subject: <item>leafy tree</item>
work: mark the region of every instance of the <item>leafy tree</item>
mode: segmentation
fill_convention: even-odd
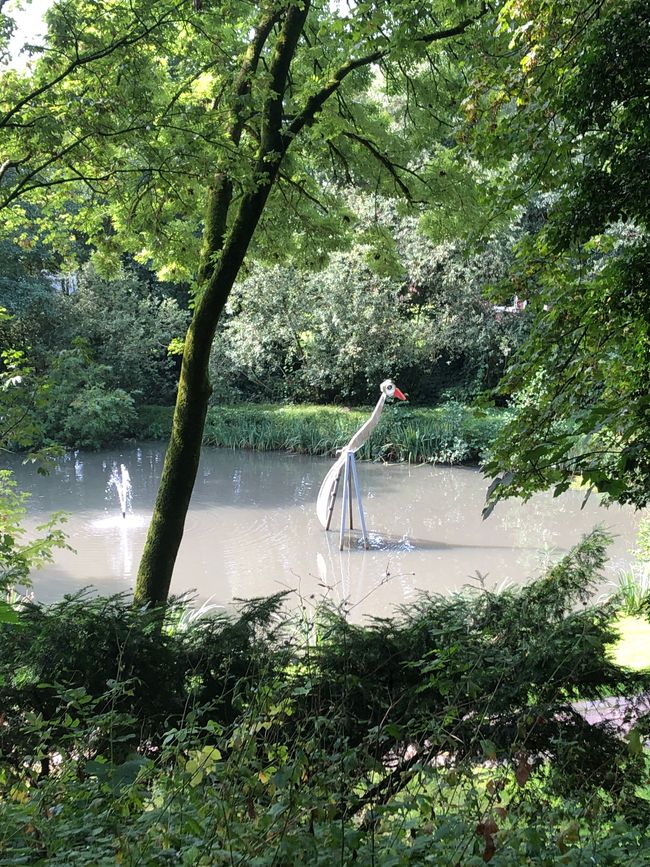
[[[219,383],[218,397],[228,392],[230,382],[258,398],[320,401],[363,400],[375,393],[384,371],[390,370],[398,377],[401,366],[408,363],[413,343],[412,326],[399,312],[399,283],[373,273],[365,262],[363,250],[356,248],[352,251],[333,255],[327,268],[316,275],[290,267],[254,268],[250,276],[235,288],[212,353],[213,381]]]
[[[493,239],[478,253],[471,254],[459,243],[434,244],[419,231],[417,218],[395,215],[389,201],[383,201],[379,224],[376,215],[365,217],[359,241],[348,251],[331,255],[329,265],[314,274],[291,266],[253,267],[248,277],[234,288],[212,350],[211,377],[216,387],[212,399],[227,400],[234,394],[272,400],[374,402],[378,382],[388,369],[403,384],[417,403],[434,403],[449,396],[469,400],[486,388],[495,385],[525,326],[525,315],[498,314],[484,296],[486,287],[505,277],[514,241],[522,230],[516,225],[508,235]],[[355,208],[357,215],[369,205],[360,197]],[[383,250],[375,243],[377,235],[383,240]],[[382,257],[377,274],[377,256]]]
[[[30,571],[51,560],[54,547],[65,547],[65,537],[60,528],[61,516],[57,515],[36,530],[46,534],[25,542],[22,523],[25,513],[25,495],[18,492],[9,470],[0,470],[0,593],[12,597],[16,584],[28,588]],[[41,430],[36,419],[38,410],[44,403],[45,384],[37,378],[24,353],[10,348],[0,351],[0,452],[5,452],[13,446],[28,448],[41,436]],[[28,459],[39,463],[39,471],[43,471],[54,450],[43,449],[28,454]],[[16,622],[16,615],[9,602],[0,598],[0,622]],[[0,324],[10,318],[5,310],[0,307]]]
[[[0,304],[10,315],[0,322],[0,343],[6,347],[11,347],[28,355],[31,364],[41,376],[47,369],[49,352],[60,342],[64,312],[60,302],[61,298],[48,274],[58,268],[52,256],[40,245],[24,247],[6,240],[0,240]]]
[[[143,280],[137,277],[133,271],[125,270],[109,279],[100,276],[90,264],[80,273],[74,293],[62,300],[66,320],[64,332],[60,337],[61,342],[70,345],[79,337],[90,348],[93,361],[108,368],[104,377],[107,386],[127,391],[137,403],[173,403],[177,375],[176,362],[169,352],[169,346],[173,339],[182,337],[187,327],[188,313],[180,309],[175,299],[161,293],[154,294]]]
[[[491,501],[512,494],[525,496],[551,485],[559,494],[577,474],[590,486],[621,502],[644,506],[650,497],[650,327],[647,280],[650,262],[648,230],[648,179],[650,175],[649,83],[650,79],[650,19],[647,4],[634,0],[619,3],[573,2],[570,9],[537,1],[507,6],[504,17],[518,65],[511,61],[509,87],[487,89],[483,96],[488,109],[476,123],[480,127],[490,115],[503,144],[507,130],[521,146],[517,133],[535,131],[527,171],[535,170],[553,193],[546,226],[521,249],[516,274],[537,316],[530,340],[522,346],[503,384],[503,391],[517,394],[515,417],[498,441],[486,470],[494,475],[503,472],[491,490]],[[511,111],[517,85],[517,111]]]
[[[638,232],[630,231],[625,234],[638,237],[637,243],[614,242],[610,235],[595,242],[601,255],[561,256],[537,275],[537,318],[532,337],[521,348],[501,386],[503,390],[516,393],[515,414],[495,443],[486,471],[493,474],[505,471],[492,495],[496,498],[512,494],[528,497],[535,491],[552,486],[557,494],[567,489],[576,475],[588,485],[618,501],[644,507],[650,494],[648,375],[649,339],[647,276],[650,263],[649,248]],[[608,240],[615,247],[603,257],[601,251]]]
[[[70,275],[61,274],[56,256],[39,242],[26,247],[0,240],[0,254],[5,254],[0,277],[0,303],[12,314],[0,320],[0,342],[28,355],[32,366],[40,376],[47,376],[62,350],[67,352],[79,338],[89,350],[93,363],[105,366],[101,379],[103,385],[127,391],[137,403],[173,403],[177,376],[177,360],[169,352],[170,342],[181,337],[187,327],[188,313],[180,308],[172,287],[156,282],[145,268],[124,267],[109,279],[101,276],[90,263]],[[56,431],[46,432],[61,442],[63,425],[59,424]],[[57,414],[70,411],[70,405],[66,403],[55,408]],[[51,399],[56,402],[57,396],[51,391]]]
[[[58,219],[49,221],[63,244],[72,224],[81,224],[91,241],[102,246],[104,259],[127,249],[154,263],[165,278],[197,275],[193,318],[186,337],[172,434],[137,584],[136,599],[156,602],[166,598],[197,468],[210,387],[208,373],[210,347],[221,313],[253,242],[258,255],[276,257],[312,249],[316,261],[336,244],[342,232],[335,187],[324,185],[325,178],[371,183],[378,192],[423,200],[450,188],[444,147],[435,144],[450,127],[444,115],[454,111],[463,79],[453,50],[471,51],[482,36],[477,22],[490,17],[488,6],[478,2],[392,3],[362,3],[336,10],[322,0],[245,3],[235,0],[217,4],[116,3],[98,21],[95,4],[72,0],[54,6],[49,15],[51,49],[38,65],[36,76],[64,73],[82,52],[94,51],[94,61],[77,67],[27,105],[12,130],[14,175],[7,175],[5,204],[27,194]],[[57,199],[38,196],[44,187],[59,190],[82,182],[84,192],[74,198],[76,211],[63,213]],[[388,113],[391,94],[407,95],[397,118]],[[16,97],[24,83],[8,79],[9,87]]]
[[[101,64],[115,62],[115,56],[156,37],[158,30],[168,22],[177,6],[169,4],[140,3],[137,10],[117,4],[103,10],[103,28],[99,26],[95,3],[60,1],[50,8],[45,16],[53,38],[40,63],[33,64],[27,73],[10,68],[3,71],[0,92],[0,132],[2,136],[0,155],[0,210],[5,210],[5,220],[11,224],[13,215],[9,208],[15,208],[18,225],[30,209],[21,198],[25,193],[66,182],[48,171],[74,153],[76,157],[86,146],[86,137],[70,124],[59,123],[64,114],[87,108],[92,100],[81,100],[79,91],[74,92],[74,82],[81,72],[89,72],[91,76],[101,73]],[[6,0],[0,1],[0,64],[9,62],[8,42],[15,29],[15,22],[5,10]],[[54,220],[48,230],[54,235],[59,228]],[[30,53],[39,54],[39,48],[30,45]],[[70,180],[79,180],[78,171]]]
[[[7,4],[8,0],[3,0],[0,3],[0,63],[5,62],[8,58],[8,44],[15,28],[15,22],[9,16],[4,13],[3,9]]]
[[[37,376],[24,351],[11,348],[5,343],[0,353],[0,449],[11,447],[27,448],[42,439],[42,431],[38,421],[38,412],[45,405],[47,388],[45,383]],[[0,326],[3,331],[11,317],[5,309],[0,306]]]
[[[44,410],[44,428],[49,436],[56,441],[75,447],[96,449],[125,435],[129,430],[135,415],[133,397],[123,389],[110,387],[111,367],[96,362],[91,348],[83,339],[76,339],[74,348],[60,352],[50,374],[48,400]]]

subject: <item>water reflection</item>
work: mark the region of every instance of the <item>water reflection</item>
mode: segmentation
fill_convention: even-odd
[[[564,552],[597,523],[607,524],[618,535],[610,551],[610,574],[628,564],[639,516],[628,509],[600,509],[594,497],[581,511],[582,494],[571,491],[557,499],[540,495],[524,505],[517,502],[500,504],[486,523],[480,519],[486,484],[474,469],[358,464],[371,548],[365,552],[355,532],[347,536],[343,551],[339,551],[338,530],[325,534],[315,516],[316,493],[331,461],[300,456],[204,449],[172,587],[174,594],[195,588],[199,597],[223,605],[235,598],[249,598],[288,588],[309,604],[324,595],[336,604],[347,601],[355,618],[366,614],[387,615],[395,604],[409,604],[420,590],[447,592],[466,585],[477,572],[490,587],[522,580],[539,573],[544,562]],[[57,552],[55,563],[35,575],[36,595],[47,602],[90,583],[105,593],[132,589],[162,467],[163,451],[158,444],[142,444],[117,451],[89,454],[77,452],[62,459],[48,478],[39,477],[32,468],[13,463],[20,487],[32,492],[30,522],[35,527],[46,514],[60,509],[71,513],[66,532],[77,553]],[[114,492],[107,500],[106,491],[112,471],[123,464],[128,469],[132,487],[131,509],[123,520]]]

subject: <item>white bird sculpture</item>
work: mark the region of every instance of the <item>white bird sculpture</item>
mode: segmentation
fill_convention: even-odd
[[[353,436],[348,443],[341,451],[340,455],[325,477],[319,490],[316,509],[318,518],[321,524],[325,529],[329,529],[334,502],[341,473],[346,467],[346,479],[349,487],[351,483],[351,478],[347,471],[346,465],[351,458],[352,469],[358,494],[358,486],[353,458],[355,453],[368,439],[378,424],[387,398],[405,400],[405,396],[392,380],[388,379],[380,384],[380,397],[371,415]],[[358,499],[359,508],[363,525],[360,499]],[[351,496],[351,486],[344,496]],[[364,527],[364,541],[366,541],[365,525]],[[342,526],[342,533],[344,519],[343,515]]]

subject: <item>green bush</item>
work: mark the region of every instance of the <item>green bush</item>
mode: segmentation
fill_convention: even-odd
[[[25,731],[21,721],[26,713],[50,720],[59,708],[61,690],[80,690],[93,697],[102,696],[112,684],[126,683],[129,687],[112,698],[112,709],[135,723],[130,731],[119,732],[128,749],[144,742],[159,740],[170,720],[180,721],[189,701],[208,704],[223,722],[234,719],[236,696],[250,677],[259,676],[262,658],[266,669],[270,651],[261,633],[266,628],[272,635],[271,618],[279,603],[279,596],[245,606],[237,619],[217,615],[187,631],[172,628],[178,614],[173,605],[168,614],[171,626],[161,630],[159,612],[136,610],[124,596],[94,597],[83,591],[49,607],[26,601],[20,612],[21,629],[0,631],[0,702],[6,714],[0,732],[0,755],[20,761],[20,755],[31,752],[32,734],[22,743]]]
[[[253,267],[234,289],[221,320],[211,357],[211,378],[215,386],[214,401],[221,404],[241,400],[363,404],[372,401],[380,382],[390,375],[420,403],[433,404],[452,399],[469,402],[496,383],[528,327],[526,314],[500,314],[486,298],[487,287],[506,281],[514,246],[524,227],[519,221],[501,236],[491,238],[479,252],[469,250],[460,243],[436,244],[427,239],[417,218],[401,216],[394,203],[360,195],[351,202],[359,227],[352,248],[331,255],[326,265],[315,274],[291,266]],[[511,303],[514,290],[509,283],[502,300]]]
[[[129,433],[134,423],[135,416],[134,399],[124,389],[111,387],[107,381],[111,369],[106,366],[95,363],[91,349],[80,339],[72,350],[61,351],[48,381],[48,399],[44,409],[42,426],[49,439],[69,447],[97,449],[116,441]]]
[[[21,628],[0,624],[0,854],[1,863],[104,864],[385,864],[539,865],[591,863],[638,866],[649,858],[647,774],[640,723],[624,739],[610,723],[588,724],[573,704],[614,692],[628,696],[629,707],[648,685],[647,678],[619,670],[609,662],[605,648],[613,636],[612,608],[585,605],[604,561],[606,537],[597,531],[537,581],[521,589],[424,598],[396,617],[357,627],[332,610],[291,622],[281,615],[281,597],[249,603],[237,616],[197,618],[173,605],[162,622],[160,612],[136,611],[123,599],[70,598],[51,608],[26,604]]]
[[[76,395],[69,406],[69,413],[65,416],[60,432],[51,432],[54,437],[67,445],[80,448],[97,449],[114,442],[126,435],[131,428],[135,415],[133,398],[122,389],[110,389],[101,384],[84,386]]]

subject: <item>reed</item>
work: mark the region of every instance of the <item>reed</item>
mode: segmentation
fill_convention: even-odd
[[[229,406],[214,406],[209,410],[204,433],[204,444],[216,447],[253,449],[263,451],[273,450],[316,455],[333,454],[344,445],[368,416],[370,409],[327,406],[238,404]],[[454,403],[432,408],[412,408],[397,404],[386,407],[379,428],[360,451],[359,457],[367,460],[406,461],[415,463],[432,462],[450,464],[477,463],[481,461],[506,418],[506,413],[498,410],[478,410]],[[141,408],[137,436],[143,439],[161,439],[167,437],[171,428],[172,408],[151,406]]]

